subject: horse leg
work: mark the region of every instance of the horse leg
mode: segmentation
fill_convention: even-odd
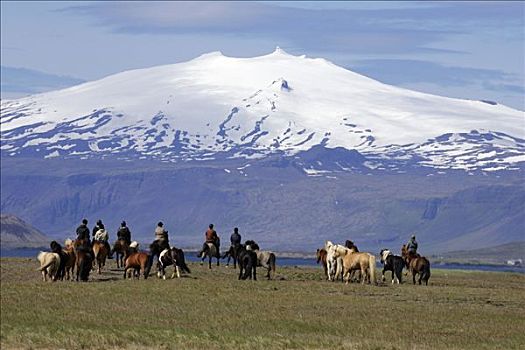
[[[209,269],[213,268],[211,267],[212,263],[212,257],[210,253],[209,258]]]
[[[385,276],[385,268],[383,268],[382,273],[382,282],[384,283],[386,279]]]
[[[415,271],[412,271],[413,279],[413,284],[415,285],[416,284],[416,280],[415,275],[416,275]]]

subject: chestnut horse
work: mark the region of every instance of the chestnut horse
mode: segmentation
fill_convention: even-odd
[[[101,274],[101,268],[106,265],[105,264],[108,253],[105,243],[100,241],[95,241],[93,244],[93,250],[95,259],[94,261],[98,266],[98,274]]]
[[[137,252],[128,256],[125,260],[124,275],[124,279],[126,279],[128,270],[132,268],[134,272],[138,270],[143,273],[144,279],[148,278],[151,266],[149,262],[150,258],[148,254],[141,252]]]
[[[117,268],[123,268],[124,266],[124,260],[126,259],[128,252],[129,247],[128,243],[124,240],[123,239],[119,239],[115,241],[113,248],[113,252],[115,253],[115,257],[117,266]]]
[[[431,274],[430,269],[430,262],[426,257],[422,257],[418,254],[411,254],[407,249],[406,245],[403,245],[401,251],[401,255],[405,262],[407,266],[409,271],[412,272],[413,278],[413,284],[416,284],[416,274],[419,274],[418,282],[420,286],[422,279],[425,283],[425,285],[428,285],[428,280]]]
[[[316,256],[317,260],[317,264],[321,263],[324,271],[325,277],[327,280],[328,278],[327,258],[327,251],[323,248],[319,249],[317,249]]]

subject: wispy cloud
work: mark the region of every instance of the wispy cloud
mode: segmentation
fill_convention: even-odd
[[[346,51],[350,50],[354,53],[374,53],[429,52],[432,44],[443,40],[448,36],[465,32],[474,25],[495,26],[503,19],[508,26],[524,24],[519,12],[522,7],[520,3],[508,3],[504,5],[492,3],[481,3],[476,6],[460,3],[430,3],[417,8],[357,9],[315,9],[282,7],[264,3],[248,2],[101,2],[91,4],[68,7],[63,10],[68,13],[86,16],[92,19],[95,25],[110,28],[113,32],[132,34],[172,34],[205,33],[261,36],[277,38],[287,41],[306,50],[313,50]]]
[[[462,86],[497,81],[516,80],[518,77],[500,70],[458,67],[454,66],[447,66],[431,62],[418,60],[390,59],[376,59],[374,60],[366,60],[357,62],[349,66],[349,69],[374,78],[389,84],[398,85],[427,82],[431,81],[435,84],[443,86]]]

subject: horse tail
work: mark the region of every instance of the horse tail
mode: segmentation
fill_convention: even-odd
[[[91,264],[93,264],[89,261],[90,259],[85,256],[82,260],[81,258],[80,264],[77,269],[80,274],[80,279],[83,281],[87,281],[89,277],[89,272],[91,268]]]
[[[370,254],[369,255],[369,260],[370,278],[370,282],[376,284],[375,269],[376,271],[376,259],[374,255]]]
[[[36,271],[43,271],[52,265],[56,263],[54,262],[56,261],[52,260],[51,261],[43,266],[36,269]]]
[[[153,261],[153,254],[151,254],[147,256],[147,258],[146,265],[144,271],[144,279],[147,279],[150,273]]]
[[[422,273],[422,280],[426,281],[424,282],[427,283],[428,283],[428,279],[429,279],[431,274],[430,269],[430,264],[429,260],[425,257],[423,257],[423,258],[425,262],[424,266],[424,270]]]
[[[249,256],[245,256],[244,259],[245,263],[245,267],[244,274],[242,277],[243,280],[246,280],[250,274],[252,270],[254,262],[256,265],[257,263],[252,260]]]
[[[272,272],[274,277],[275,277],[276,265],[276,257],[274,253],[270,253],[269,260],[268,259],[268,264]]]
[[[180,264],[180,268],[184,271],[188,273],[192,273],[191,272],[185,261],[185,257],[184,253],[182,249],[180,249],[179,252]]]

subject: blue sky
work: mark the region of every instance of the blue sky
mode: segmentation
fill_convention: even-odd
[[[206,52],[220,51],[229,56],[247,57],[270,53],[278,45],[290,53],[325,58],[339,65],[389,84],[451,97],[493,100],[525,111],[525,2],[17,2],[1,1],[1,66],[23,68],[44,73],[90,80],[125,70],[186,61]],[[2,95],[7,97],[9,87],[17,85],[5,82],[12,76],[2,73]]]

